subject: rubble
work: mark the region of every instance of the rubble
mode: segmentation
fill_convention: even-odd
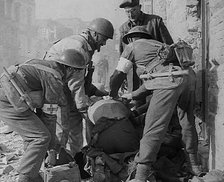
[[[0,134],[9,134],[13,132],[13,130],[8,126],[6,125],[0,128]]]
[[[7,174],[8,174],[13,170],[15,169],[10,165],[8,165],[6,166],[2,169],[0,169],[0,175]]]
[[[196,176],[191,179],[190,182],[224,182],[224,171],[218,170],[212,170],[210,171],[205,175],[202,177],[196,177]]]

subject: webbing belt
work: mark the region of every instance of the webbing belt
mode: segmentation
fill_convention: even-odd
[[[25,64],[20,64],[21,67],[21,65],[32,66],[40,70],[42,70],[53,74],[56,78],[61,79],[62,79],[61,74],[59,72],[52,68],[39,64],[29,64],[23,63]]]

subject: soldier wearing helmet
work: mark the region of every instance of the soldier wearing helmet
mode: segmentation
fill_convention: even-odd
[[[65,65],[76,68],[77,69],[85,69],[86,67],[85,61],[83,55],[81,53],[74,49],[68,49],[64,51],[60,58],[55,60],[55,61],[64,65]]]
[[[96,49],[99,53],[100,50],[100,47],[106,44],[106,40],[109,39],[113,39],[114,29],[113,30],[113,25],[107,20],[103,18],[97,18],[92,21],[88,27],[89,30],[93,32],[92,36],[94,37],[96,45]]]
[[[63,39],[54,44],[47,52],[45,59],[48,60],[54,60],[60,58],[63,51],[67,49],[75,49],[80,52],[83,56],[87,67],[87,74],[85,70],[79,78],[80,87],[75,89],[74,85],[76,78],[71,75],[71,78],[74,78],[74,81],[70,81],[68,84],[69,88],[67,93],[71,98],[70,108],[66,109],[70,111],[70,118],[62,118],[62,124],[65,131],[61,133],[63,137],[60,139],[62,146],[66,147],[65,146],[68,139],[68,132],[70,136],[69,139],[70,149],[73,155],[74,155],[81,150],[83,144],[82,133],[82,113],[85,113],[87,106],[86,95],[90,96],[93,95],[99,96],[103,96],[109,94],[105,91],[99,91],[92,83],[91,85],[92,79],[93,68],[91,59],[95,51],[100,51],[101,46],[105,45],[107,40],[113,38],[114,30],[113,26],[110,21],[104,18],[96,18],[90,22],[86,30],[79,34],[70,36]],[[90,136],[87,135],[87,141]]]
[[[143,74],[162,74],[169,72],[173,74],[178,70],[180,74],[171,78],[168,74],[162,77],[150,77],[146,80],[143,80],[143,85],[137,90],[120,96],[129,100],[136,99],[147,96],[147,92],[151,92],[151,100],[146,115],[143,136],[140,142],[139,154],[136,156],[135,160],[138,165],[136,170],[135,179],[131,180],[133,182],[144,182],[147,180],[154,181],[152,176],[153,168],[152,164],[156,161],[156,158],[168,126],[174,111],[177,107],[179,120],[182,130],[182,138],[189,162],[190,162],[191,173],[197,176],[200,172],[200,168],[197,159],[197,144],[198,139],[195,124],[193,111],[194,109],[194,93],[196,81],[192,68],[183,68],[178,60],[172,47],[152,39],[152,37],[144,27],[140,26],[136,26],[123,36],[123,42],[127,44],[127,45],[120,58],[115,71],[117,76],[112,78],[110,87],[114,90],[117,91],[129,70],[133,67],[135,67],[136,73],[139,77]],[[187,70],[187,74],[183,73]]]
[[[64,88],[69,86],[71,79],[71,75],[75,76],[76,74],[77,80],[81,77],[80,72],[84,73],[85,67],[86,67],[84,58],[82,54],[76,50],[69,49],[63,52],[61,57],[56,60],[46,61],[35,59],[30,60],[18,65],[12,65],[0,76],[0,113],[1,119],[22,137],[25,144],[25,150],[18,169],[19,174],[19,178],[18,182],[32,182],[36,181],[41,182],[44,180],[39,175],[39,170],[48,150],[55,150],[55,144],[56,114],[58,107],[67,107],[68,101],[67,95],[64,91]],[[76,88],[80,89],[80,82],[75,82],[72,78],[73,85],[77,85]],[[41,114],[36,112],[37,109],[43,111]]]
[[[120,35],[119,49],[120,55],[121,55],[124,50],[126,45],[123,41],[122,39],[124,35],[130,31],[133,27],[137,26],[141,26],[145,27],[149,34],[157,41],[165,43],[169,45],[173,43],[172,37],[171,36],[161,17],[153,14],[147,14],[141,11],[141,5],[139,0],[122,0],[120,6],[119,4],[119,8],[123,9],[124,11],[127,16],[127,21],[122,24],[119,29]],[[130,70],[126,77],[127,83],[126,81],[126,86],[125,86],[128,91],[133,91],[137,89],[141,83],[141,81],[137,78],[139,77],[135,74],[135,70]],[[142,105],[146,102],[144,100],[140,100],[134,104],[138,105]],[[116,97],[118,93],[114,93],[110,92],[112,97]]]

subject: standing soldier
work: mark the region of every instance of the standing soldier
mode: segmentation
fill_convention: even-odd
[[[101,46],[105,45],[107,40],[113,38],[114,30],[113,26],[109,20],[102,18],[97,18],[92,20],[89,25],[87,29],[80,34],[70,36],[63,39],[54,44],[47,53],[45,59],[47,60],[56,59],[61,56],[62,52],[67,49],[75,49],[79,51],[83,56],[85,60],[85,64],[86,64],[88,68],[88,72],[86,77],[84,79],[85,70],[83,74],[83,80],[85,80],[85,90],[80,91],[83,95],[87,94],[89,96],[94,95],[99,96],[103,96],[108,94],[107,92],[101,91],[91,84],[92,80],[92,75],[93,71],[91,59],[96,49],[99,53]],[[62,118],[62,124],[63,130],[61,139],[61,143],[65,148],[68,138],[69,134],[69,139],[70,149],[73,155],[74,155],[81,150],[83,144],[82,133],[82,118],[81,113],[86,112],[86,109],[80,110],[82,103],[79,99],[78,94],[76,97],[77,101],[75,103],[72,98],[68,111],[70,109],[69,118]],[[71,81],[68,83],[69,87],[67,94],[70,94],[72,97],[75,90],[75,88],[73,88],[74,82],[71,77]],[[89,133],[87,130],[87,143],[89,139]]]
[[[43,179],[39,176],[39,171],[48,149],[54,149],[56,122],[56,116],[53,112],[52,108],[61,106],[61,108],[66,107],[68,99],[64,92],[64,88],[66,84],[73,83],[74,93],[75,96],[80,94],[78,90],[83,90],[83,73],[86,67],[85,61],[82,54],[75,50],[70,49],[62,52],[61,57],[55,60],[47,61],[33,59],[19,65],[11,66],[2,74],[0,79],[1,83],[0,94],[0,116],[2,120],[21,136],[24,142],[24,153],[18,169],[19,174],[19,178],[18,182],[43,182]],[[34,111],[39,108],[43,111],[41,115],[37,115]],[[87,106],[86,98],[82,97],[83,108]]]

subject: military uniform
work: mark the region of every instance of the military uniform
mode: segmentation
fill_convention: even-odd
[[[38,117],[36,113],[29,109],[23,111],[19,111],[15,109],[11,103],[6,95],[4,88],[0,88],[0,113],[1,119],[22,137],[24,141],[24,149],[25,151],[21,160],[18,170],[20,174],[28,176],[26,179],[31,179],[27,181],[35,181],[34,178],[38,177],[38,173],[45,156],[50,143],[53,144],[49,147],[54,147],[54,142],[56,119],[56,115],[48,114],[50,113],[46,112],[41,105],[39,109],[43,109],[42,115]],[[56,104],[62,108],[67,105],[67,100],[66,96],[64,92],[64,84],[70,82],[69,76],[71,73],[65,72],[55,61],[46,62],[42,60],[37,60],[33,59],[25,63],[16,66],[12,66],[8,68],[9,72],[17,75],[22,84],[23,88],[28,94],[34,92],[41,91],[41,95],[40,100],[42,100],[44,105],[49,104],[53,105]],[[80,74],[76,72],[77,78]],[[54,70],[54,72],[49,72],[49,70]],[[26,181],[24,177],[23,180]],[[79,85],[76,87],[79,88]],[[44,66],[44,70],[42,69]]]
[[[66,115],[62,115],[61,122],[64,131],[61,133],[59,133],[60,143],[64,148],[68,141],[69,146],[71,151],[73,155],[80,151],[83,146],[82,125],[82,117],[78,109],[82,108],[82,98],[86,98],[86,92],[83,87],[77,92],[80,94],[76,94],[75,99],[79,102],[77,102],[72,99],[73,93],[74,92],[76,88],[73,88],[73,83],[75,86],[75,81],[74,84],[71,77],[71,81],[68,83],[69,89],[65,88],[67,96],[68,95],[70,95],[70,103],[67,107],[69,108],[64,108],[69,114],[69,118],[65,118],[65,116],[68,116],[66,113]],[[58,42],[51,47],[47,53],[45,59],[48,60],[52,60],[60,58],[61,55],[64,50],[69,49],[74,49],[80,52],[84,57],[86,65],[90,63],[91,61],[92,56],[94,52],[92,47],[91,46],[88,42],[88,35],[84,33],[83,33],[79,35],[74,35],[63,39]],[[91,86],[91,92],[93,92],[97,89],[93,86]],[[83,82],[82,83],[84,87],[84,80],[85,71],[82,78]],[[70,92],[71,89],[71,94]],[[68,137],[69,134],[69,139]]]
[[[136,179],[145,180],[147,179],[142,179],[143,173],[147,173],[149,165],[156,161],[156,157],[170,121],[174,110],[177,105],[179,119],[182,127],[182,131],[183,139],[187,152],[192,153],[197,152],[197,135],[194,122],[193,109],[193,97],[195,86],[195,76],[191,68],[189,71],[189,76],[179,76],[170,81],[169,77],[152,79],[151,86],[146,89],[144,85],[140,87],[140,89],[132,93],[132,98],[135,99],[141,94],[148,89],[152,91],[152,96],[149,107],[147,111],[143,136],[140,142],[140,148],[138,156],[136,156],[136,161],[141,167],[137,168]],[[159,62],[159,60],[155,61],[155,59],[158,55],[158,50],[164,45],[157,41],[149,39],[139,39],[127,45],[121,56],[116,69],[121,74],[127,74],[131,67],[135,67],[136,73],[141,76],[147,69],[150,73],[167,72],[170,68],[170,63],[178,68],[180,66],[175,54],[171,50],[165,61]],[[121,82],[120,78],[125,78],[117,76],[113,78],[111,86],[118,88]]]

